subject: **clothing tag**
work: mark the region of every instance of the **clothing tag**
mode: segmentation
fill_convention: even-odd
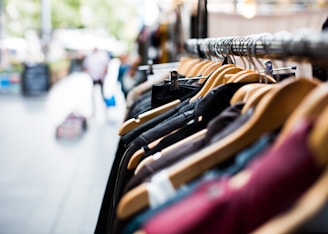
[[[162,204],[175,195],[176,191],[171,182],[166,171],[164,170],[154,175],[149,183],[147,183],[147,188],[150,205],[151,209],[157,207]]]

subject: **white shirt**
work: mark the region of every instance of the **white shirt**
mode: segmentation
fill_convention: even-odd
[[[104,51],[97,50],[99,51],[94,51],[90,54],[84,59],[83,66],[89,74],[93,80],[98,80],[103,79],[105,74],[106,74],[105,71],[107,71],[108,64],[110,59],[109,58],[108,54]]]

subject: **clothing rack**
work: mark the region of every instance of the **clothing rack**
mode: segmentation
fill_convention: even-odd
[[[217,38],[195,39],[189,39],[185,41],[185,53],[203,58],[223,58],[227,56],[244,56],[248,57],[255,56],[259,58],[280,59],[285,60],[290,59],[294,61],[306,62],[328,65],[328,32],[297,32],[293,33],[283,32],[274,34],[266,33],[260,34],[256,34],[245,36],[223,37]]]

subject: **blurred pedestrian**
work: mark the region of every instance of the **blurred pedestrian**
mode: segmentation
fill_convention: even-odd
[[[110,59],[107,52],[105,51],[100,50],[99,48],[95,47],[90,54],[86,55],[86,56],[83,62],[83,68],[86,73],[88,73],[91,78],[93,82],[93,85],[100,85],[101,89],[102,96],[104,97],[103,89],[103,85],[105,77],[107,73],[107,70]]]
[[[93,84],[93,86],[100,85],[101,95],[104,101],[105,100],[104,91],[104,81],[107,74],[107,71],[110,60],[110,58],[107,52],[99,49],[98,47],[94,47],[94,48],[91,53],[85,56],[82,66],[83,66],[83,70],[91,77]],[[94,93],[93,95],[93,115],[95,110],[95,106]]]

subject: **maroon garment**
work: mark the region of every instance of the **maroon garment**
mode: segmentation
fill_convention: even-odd
[[[232,188],[229,184],[230,179],[218,179],[201,184],[193,193],[181,201],[169,207],[153,217],[145,223],[143,229],[147,233],[163,233],[167,234],[172,233],[225,233],[247,233],[251,232],[277,214],[286,210],[297,200],[318,177],[322,171],[316,165],[314,158],[307,145],[307,136],[313,124],[305,121],[301,126],[282,143],[279,147],[271,148],[251,163],[245,170],[250,172],[250,178],[242,187],[236,188]]]

